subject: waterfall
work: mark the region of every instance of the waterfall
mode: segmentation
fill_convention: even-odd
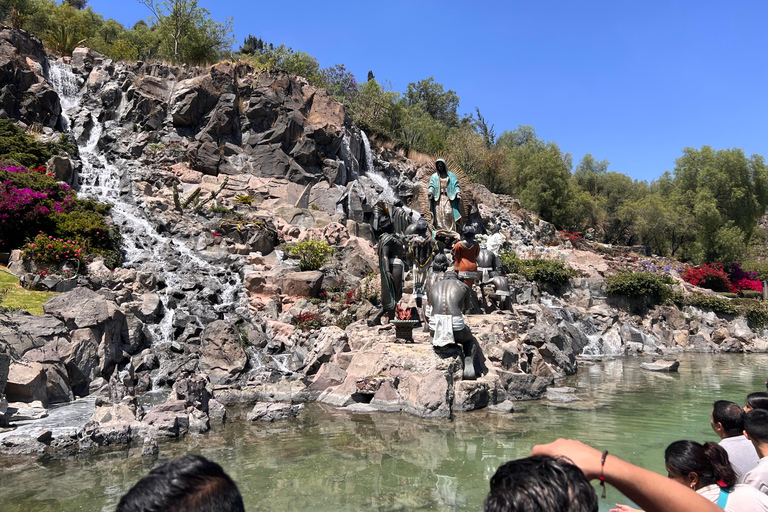
[[[62,110],[62,116],[63,120],[62,125],[65,130],[69,130],[69,118],[67,114],[77,105],[78,99],[78,95],[80,88],[77,77],[72,72],[71,67],[61,62],[55,61],[49,61],[48,81],[57,93],[59,97]]]
[[[365,154],[365,171],[367,176],[378,186],[382,189],[382,190],[376,202],[379,200],[383,200],[390,204],[394,204],[397,200],[397,195],[390,185],[386,177],[382,174],[374,169],[373,160],[370,143],[368,138],[365,133],[361,130],[361,137],[363,142]]]
[[[204,308],[226,318],[240,305],[242,282],[239,275],[209,263],[183,242],[160,232],[154,226],[146,209],[136,203],[126,161],[117,165],[109,161],[99,147],[99,142],[102,138],[104,127],[93,113],[80,103],[82,91],[77,88],[77,78],[67,64],[51,63],[50,84],[59,95],[66,114],[73,119],[78,115],[78,126],[91,127],[86,141],[78,140],[78,148],[81,161],[79,196],[112,205],[111,216],[123,239],[121,248],[124,258],[124,267],[151,272],[167,285],[157,292],[163,304],[165,313],[161,323],[149,326],[154,342],[173,342],[173,320],[177,312],[176,300],[172,298],[173,292],[182,289],[185,280],[193,279],[207,287],[206,283],[214,282],[221,287],[212,294],[217,295],[214,303],[207,302],[199,304]],[[203,327],[199,319],[196,325]],[[190,307],[186,300],[183,306]]]

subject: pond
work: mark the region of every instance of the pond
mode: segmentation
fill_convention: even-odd
[[[768,369],[768,354],[718,355],[681,355],[680,373],[655,373],[640,369],[640,358],[624,358],[582,363],[578,374],[559,381],[556,385],[574,387],[580,400],[561,404],[545,401],[519,402],[513,414],[481,410],[457,415],[454,420],[426,420],[399,413],[355,413],[319,404],[310,404],[298,419],[274,424],[247,424],[240,418],[206,435],[160,445],[159,458],[142,458],[136,448],[87,457],[50,461],[16,460],[12,466],[0,467],[0,494],[3,511],[113,511],[120,497],[142,476],[155,466],[187,453],[201,454],[220,463],[239,485],[248,511],[434,511],[481,510],[490,477],[504,461],[528,455],[533,446],[563,437],[575,438],[657,472],[664,473],[663,450],[671,442],[679,439],[718,440],[709,425],[712,401],[726,398],[742,405],[748,392],[764,390]],[[607,500],[601,500],[601,512],[617,502],[628,502],[610,487]]]

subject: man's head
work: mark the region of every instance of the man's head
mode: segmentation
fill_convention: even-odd
[[[764,445],[768,447],[768,410],[762,409],[755,409],[745,414],[744,423],[744,430],[747,438],[751,440],[756,445]],[[763,452],[762,456],[766,456],[767,454]]]
[[[445,272],[448,267],[448,262],[447,258],[443,252],[436,254],[433,263],[432,268],[434,272]]]
[[[721,400],[714,403],[711,418],[711,426],[721,439],[742,435],[744,428],[744,412],[738,404],[728,401]]]
[[[596,512],[598,508],[597,496],[590,483],[579,468],[566,459],[543,456],[532,456],[508,462],[499,467],[490,482],[490,491],[484,502],[484,512]]]
[[[416,225],[416,231],[420,234],[425,234],[427,231],[429,226],[426,220],[422,217],[417,220]]]
[[[764,409],[768,410],[768,392],[755,392],[748,395],[747,394],[744,411],[748,412],[754,409]]]
[[[116,512],[244,512],[244,504],[237,486],[219,465],[201,456],[186,456],[165,464],[153,470],[146,476],[137,482],[120,500]]]

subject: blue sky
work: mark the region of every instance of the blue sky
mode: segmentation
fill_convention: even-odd
[[[612,163],[609,168],[641,180],[653,180],[666,170],[672,170],[684,147],[742,148],[748,154],[768,155],[767,122],[768,42],[768,2],[762,1],[545,1],[407,1],[264,2],[240,0],[198,0],[218,20],[232,17],[237,47],[249,33],[277,45],[282,43],[315,56],[322,67],[343,63],[362,82],[370,69],[379,81],[390,80],[395,91],[403,92],[409,83],[432,76],[447,89],[455,90],[461,98],[460,113],[473,113],[476,106],[499,134],[521,124],[534,126],[540,138],[557,142],[561,149],[573,155],[574,165],[587,153]],[[134,0],[90,0],[88,6],[128,26],[149,15],[148,9]]]

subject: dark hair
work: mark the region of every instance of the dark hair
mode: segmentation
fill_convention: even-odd
[[[121,499],[115,512],[244,512],[244,504],[240,493],[235,483],[224,471],[221,466],[201,456],[186,456],[157,467],[134,485]]]
[[[567,459],[542,456],[532,456],[525,458],[511,461],[500,466],[490,481],[490,491],[485,500],[484,512],[597,512],[598,508],[597,494],[581,470]]]
[[[752,409],[763,409],[768,410],[768,392],[755,392],[748,394],[746,400],[746,404]]]
[[[737,477],[729,461],[728,454],[724,448],[713,442],[701,444],[695,441],[681,440],[672,443],[665,449],[665,461],[667,466],[680,475],[686,476],[692,473],[696,473],[702,486],[714,484],[722,480],[730,488],[737,483]]]
[[[435,255],[432,266],[432,270],[435,272],[445,272],[448,267],[448,260],[444,253],[439,253]]]
[[[768,443],[768,410],[762,409],[754,409],[745,414],[745,429],[750,437],[760,443]]]
[[[721,424],[725,432],[729,436],[743,435],[744,425],[744,413],[742,408],[737,404],[733,402],[720,400],[713,403],[712,418],[714,422]]]

